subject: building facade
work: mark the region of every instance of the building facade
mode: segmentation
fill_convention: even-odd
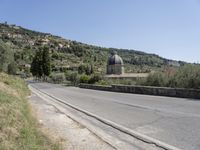
[[[115,74],[119,75],[124,73],[124,66],[122,58],[118,55],[117,54],[116,52],[112,52],[110,57],[108,58],[107,67],[107,74]]]

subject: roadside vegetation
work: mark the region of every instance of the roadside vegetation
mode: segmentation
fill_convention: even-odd
[[[77,74],[76,78],[79,78],[75,80],[79,83],[86,83],[90,84],[107,85],[117,84],[132,85],[151,86],[163,87],[182,88],[187,88],[200,89],[200,65],[194,64],[189,64],[177,68],[171,67],[165,67],[162,71],[158,71],[148,74],[150,75],[146,78],[136,78],[128,79],[124,78],[120,79],[116,78],[117,79],[110,78],[106,78],[101,75],[93,75],[89,76],[84,74],[82,75]]]
[[[58,143],[54,143],[48,138],[39,130],[37,120],[32,116],[30,107],[27,100],[27,96],[30,95],[30,91],[29,91],[25,82],[21,79],[17,77],[11,76],[4,73],[0,73],[0,150],[58,150],[62,148]]]
[[[172,68],[168,68],[166,69],[162,72],[157,72],[149,75],[146,79],[140,80],[136,83],[139,85],[152,86],[164,87],[183,88],[189,88],[200,89],[200,65],[186,65],[177,69]]]

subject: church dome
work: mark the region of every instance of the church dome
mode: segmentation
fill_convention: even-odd
[[[114,65],[118,64],[123,65],[123,61],[121,57],[119,55],[118,56],[116,52],[113,52],[111,56],[109,57],[108,61],[108,65]]]

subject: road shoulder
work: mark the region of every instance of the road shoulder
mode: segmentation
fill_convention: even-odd
[[[33,109],[36,113],[37,119],[38,119],[43,130],[58,140],[58,139],[62,142],[64,150],[65,149],[72,150],[77,149],[81,150],[92,149],[105,150],[109,150],[113,149],[111,146],[104,142],[86,128],[82,126],[61,112],[54,106],[43,100],[39,97],[34,94],[30,97],[30,103]]]

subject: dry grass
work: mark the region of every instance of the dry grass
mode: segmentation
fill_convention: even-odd
[[[0,82],[0,90],[3,91],[8,94],[11,95],[15,96],[19,98],[20,97],[16,91],[17,90],[15,90],[8,85],[4,83]]]
[[[44,135],[38,130],[38,124],[36,120],[32,115],[27,101],[27,97],[30,93],[29,89],[27,87],[25,82],[17,77],[11,76],[5,75],[7,74],[0,73],[0,150],[47,150],[52,149],[56,150],[61,149],[61,147],[58,143],[54,143],[48,138]]]

